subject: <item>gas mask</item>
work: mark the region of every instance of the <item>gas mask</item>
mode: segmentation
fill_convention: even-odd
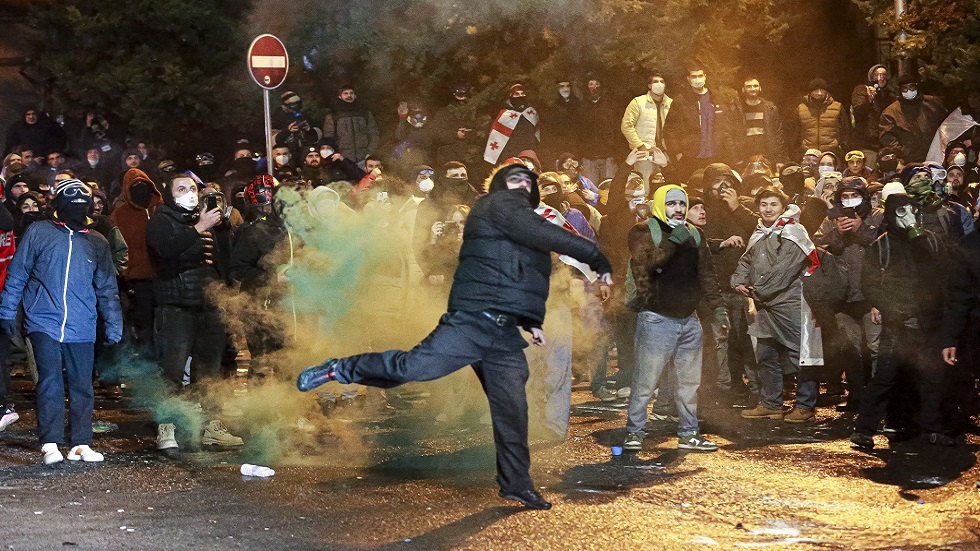
[[[898,228],[908,230],[916,225],[915,208],[910,204],[898,207],[895,211],[895,223]]]

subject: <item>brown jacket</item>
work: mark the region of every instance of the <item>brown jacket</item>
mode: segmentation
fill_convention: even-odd
[[[114,207],[111,218],[122,234],[129,248],[129,263],[123,274],[126,279],[153,279],[156,274],[150,262],[146,241],[146,229],[148,220],[158,205],[162,203],[162,197],[153,182],[143,171],[137,168],[131,168],[124,175],[121,195]],[[150,182],[152,188],[150,204],[145,209],[133,203],[130,192],[132,185],[138,181]]]

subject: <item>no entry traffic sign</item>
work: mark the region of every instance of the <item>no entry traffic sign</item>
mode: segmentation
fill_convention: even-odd
[[[270,34],[263,34],[254,39],[248,51],[248,67],[253,79],[259,86],[270,90],[279,87],[285,80],[289,64],[288,56],[285,46],[278,38]]]

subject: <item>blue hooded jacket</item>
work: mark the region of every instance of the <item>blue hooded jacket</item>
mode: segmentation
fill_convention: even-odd
[[[26,317],[26,333],[41,332],[62,343],[94,343],[96,339],[96,323],[98,314],[103,315],[108,342],[118,342],[122,335],[122,316],[110,247],[104,236],[87,230],[73,231],[57,220],[45,220],[31,224],[17,248],[0,300],[0,319],[15,319],[18,306],[23,301]]]

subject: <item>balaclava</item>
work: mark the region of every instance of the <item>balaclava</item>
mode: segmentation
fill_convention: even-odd
[[[67,179],[62,181],[57,185],[54,203],[56,216],[71,229],[77,231],[83,229],[88,223],[88,215],[93,202],[91,189],[84,183],[76,179]]]

